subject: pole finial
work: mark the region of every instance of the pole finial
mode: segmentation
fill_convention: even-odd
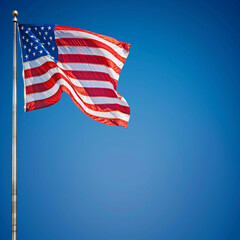
[[[16,10],[15,9],[12,13],[12,14],[14,17],[18,16],[18,11]]]
[[[12,13],[13,17],[14,15],[13,22],[17,22],[18,11],[16,10],[15,9]]]

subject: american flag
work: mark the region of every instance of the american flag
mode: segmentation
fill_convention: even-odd
[[[24,85],[25,93],[25,111],[30,111],[50,106],[54,104],[60,100],[62,91],[68,93],[75,104],[87,115],[93,119],[102,123],[114,126],[120,126],[127,127],[130,116],[130,109],[126,101],[117,91],[117,85],[120,73],[123,66],[129,53],[130,43],[120,42],[113,38],[76,28],[56,25],[49,25],[43,24],[39,25],[25,24],[18,24],[22,52]]]

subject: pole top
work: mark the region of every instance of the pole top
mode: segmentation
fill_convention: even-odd
[[[16,10],[15,9],[12,13],[12,14],[14,17],[18,16],[18,11]]]
[[[14,15],[13,22],[17,22],[18,11],[16,10],[15,9],[12,13],[13,17]]]

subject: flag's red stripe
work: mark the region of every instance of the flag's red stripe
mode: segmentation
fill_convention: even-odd
[[[111,68],[118,74],[120,74],[121,70],[113,61],[109,59],[102,56],[89,55],[73,54],[59,54],[58,57],[58,61],[64,63],[86,63],[93,64],[104,65]]]
[[[61,97],[61,93],[64,92],[68,93],[73,101],[77,106],[79,108],[87,115],[93,119],[100,122],[108,125],[117,126],[122,126],[126,128],[127,128],[128,124],[129,123],[125,121],[120,119],[114,119],[97,117],[86,112],[79,104],[75,99],[72,94],[67,87],[63,86],[61,86],[55,95],[52,96],[43,100],[41,100],[30,102],[26,104],[26,111],[30,111],[46,107],[50,106],[54,104],[59,101]]]
[[[127,59],[121,56],[109,46],[99,41],[93,39],[75,38],[56,38],[55,41],[57,46],[76,46],[89,47],[98,48],[102,48],[108,51],[120,61],[124,64],[126,60]]]
[[[116,90],[117,85],[118,81],[110,77],[110,75],[106,73],[100,72],[84,71],[80,71],[64,70],[64,73],[68,75],[66,76],[70,76],[69,77],[81,80],[89,80],[104,81],[112,83],[115,90]]]
[[[88,33],[101,38],[109,42],[114,44],[119,47],[124,48],[128,53],[129,51],[129,47],[130,49],[131,44],[123,42],[121,42],[113,38],[103,35],[95,33],[85,30],[77,28],[72,27],[68,27],[64,26],[55,25],[55,31],[62,31],[60,30],[69,31],[78,31]]]
[[[81,71],[65,70],[61,69],[66,75],[72,78],[78,79],[81,80],[86,80],[105,81],[110,82],[112,83],[115,90],[116,90],[117,82],[118,81],[112,78],[111,78],[109,74],[100,72],[85,71]],[[25,70],[24,71],[24,76],[26,80],[28,78],[40,76],[48,72],[49,70],[59,66],[54,62],[47,62],[38,67]]]

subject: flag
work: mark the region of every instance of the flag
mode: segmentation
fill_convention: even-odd
[[[56,25],[49,25],[43,24],[39,25],[25,24],[19,24],[18,27],[22,54],[25,102],[24,107],[25,111],[30,111],[50,106],[54,104],[60,100],[62,91],[68,93],[73,101],[86,115],[99,122],[110,125],[127,127],[130,116],[130,108],[126,101],[117,91],[117,85],[120,73],[123,66],[129,53],[130,43],[121,42],[113,38],[76,28]]]

